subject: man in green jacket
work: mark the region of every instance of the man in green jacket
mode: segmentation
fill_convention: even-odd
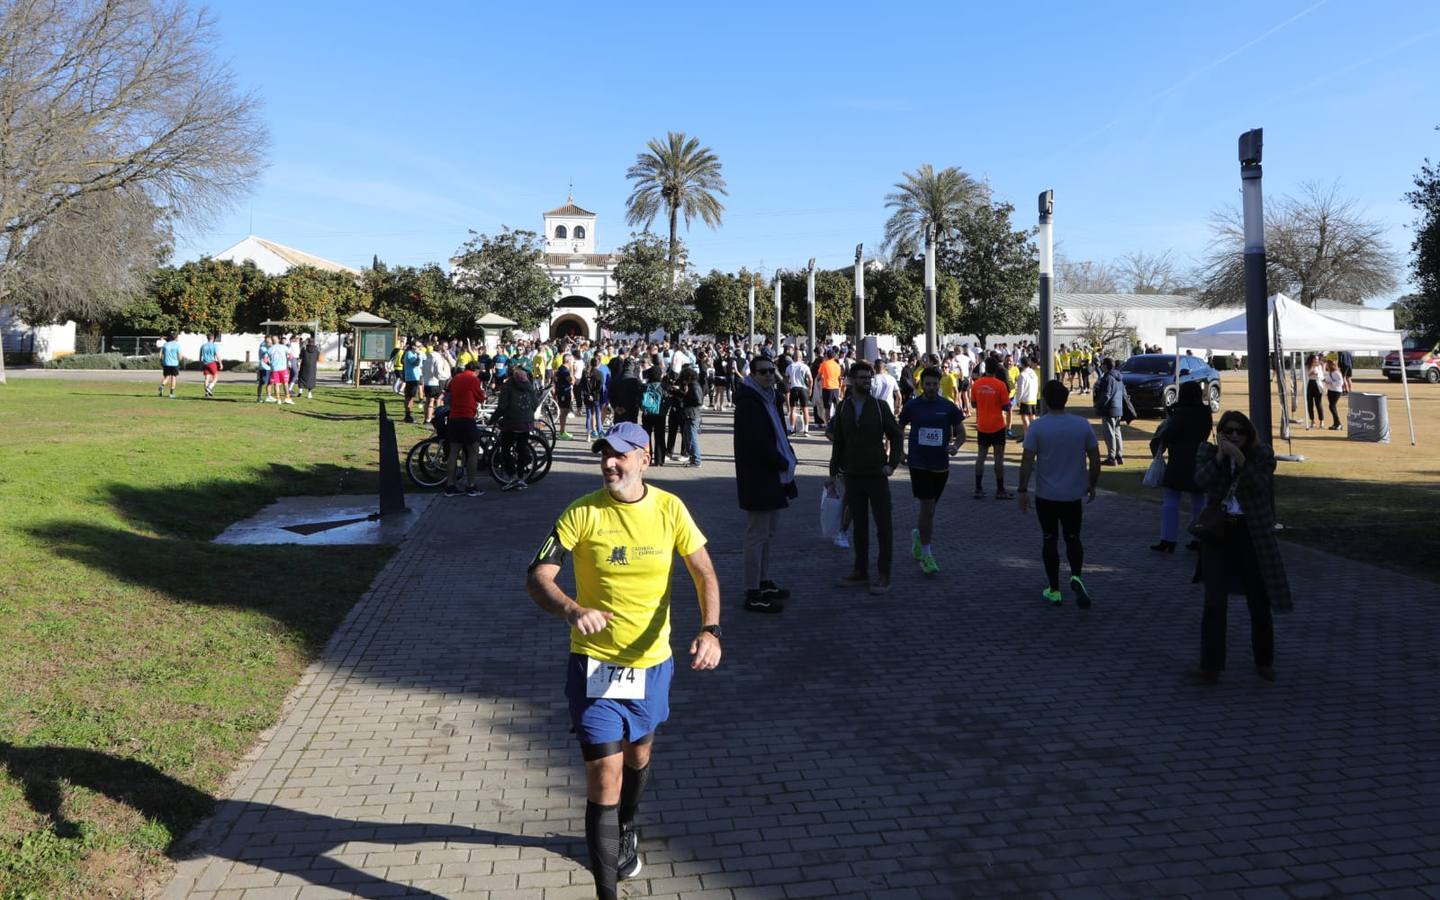
[[[837,581],[839,587],[869,586],[870,594],[882,595],[889,592],[893,541],[891,499],[887,480],[901,462],[903,433],[892,409],[872,396],[873,367],[863,360],[852,364],[848,373],[848,390],[827,427],[832,446],[826,489],[834,488],[835,478],[843,473],[845,480],[845,501],[849,508],[854,526],[853,546],[855,553],[854,571]],[[869,516],[872,506],[878,535],[877,578],[871,583],[868,574]]]

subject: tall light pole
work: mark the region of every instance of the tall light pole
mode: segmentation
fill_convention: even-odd
[[[926,354],[937,355],[937,327],[936,300],[935,245],[936,237],[934,223],[926,225],[925,237],[924,288],[926,340]]]
[[[855,256],[854,283],[855,287],[855,347],[859,346],[866,334],[865,325],[865,295],[863,253],[863,243],[856,245]]]
[[[1261,161],[1262,157],[1263,129],[1252,129],[1239,137],[1239,159],[1241,167],[1244,232],[1244,278],[1245,282],[1248,380],[1250,417],[1262,444],[1271,445],[1272,428],[1268,361],[1269,345],[1269,319]]]
[[[816,344],[816,310],[815,287],[815,259],[811,258],[808,263],[807,270],[807,307],[808,311],[807,348],[807,353],[813,355]],[[803,360],[804,356],[798,357]]]
[[[781,322],[782,316],[782,274],[783,270],[777,269],[775,273],[774,301],[775,307],[775,338],[774,351],[777,359],[781,352],[782,342],[782,326]]]
[[[747,353],[753,355],[755,351],[755,303],[756,275],[752,274],[748,288],[748,314]]]
[[[1040,379],[1043,386],[1056,377],[1054,369],[1052,292],[1053,288],[1053,190],[1044,190],[1038,196],[1039,222],[1038,232],[1039,256],[1039,311]]]

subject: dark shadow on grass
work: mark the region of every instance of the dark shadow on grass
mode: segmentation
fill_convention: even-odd
[[[83,787],[136,810],[147,819],[160,822],[173,835],[184,836],[194,824],[213,812],[213,823],[232,826],[232,837],[203,847],[205,853],[333,887],[361,897],[394,896],[395,884],[325,856],[331,851],[353,841],[403,845],[443,842],[491,846],[540,848],[584,864],[584,841],[555,835],[535,837],[446,824],[401,824],[350,820],[247,801],[221,801],[167,775],[149,764],[92,750],[58,746],[18,747],[0,740],[0,766],[20,785],[31,810],[49,819],[52,832],[63,839],[79,839],[83,829],[64,815],[63,803],[66,787]],[[291,838],[284,845],[254,845],[248,839],[263,820],[265,831]],[[176,837],[164,851],[171,859],[182,860],[194,856],[184,837]],[[408,896],[438,897],[433,893],[411,888]]]
[[[331,421],[346,421],[371,420],[375,417],[369,414],[357,413],[331,413],[311,412],[297,408],[285,410],[286,414]]]
[[[298,466],[279,463],[258,466],[246,479],[221,479],[162,488],[141,488],[119,481],[101,485],[97,491],[126,520],[150,532],[181,538],[209,540],[233,523],[253,515],[275,498],[287,496],[325,496],[341,494],[375,494],[378,490],[378,476],[376,472],[329,463],[321,463]]]
[[[260,612],[302,638],[312,651],[320,648],[391,553],[393,548],[361,547],[324,547],[324,562],[317,561],[317,548],[297,546],[229,546],[194,540],[150,537],[86,522],[66,521],[31,527],[28,533],[46,542],[56,556],[74,561],[119,582],[160,592],[173,600],[206,606],[248,609]],[[350,592],[331,589],[306,592],[256,590],[254,579],[265,572],[306,572],[323,579],[332,579],[342,574],[364,575],[364,582],[356,582]]]

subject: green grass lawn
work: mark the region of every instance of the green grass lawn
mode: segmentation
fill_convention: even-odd
[[[390,554],[373,548],[228,547],[208,543],[217,533],[283,495],[374,492],[377,476],[376,392],[332,389],[289,408],[255,404],[252,386],[221,386],[217,401],[201,401],[198,380],[191,377],[180,400],[157,399],[152,383],[15,380],[0,389],[0,809],[0,897],[137,896],[168,873],[167,849],[209,810],[210,799],[260,732],[275,722],[284,697]],[[402,425],[402,451],[420,430]],[[146,803],[120,802],[138,794]]]
[[[1283,526],[1282,539],[1431,580],[1440,580],[1436,560],[1440,555],[1440,464],[1440,385],[1411,385],[1417,444],[1411,447],[1401,387],[1374,376],[1356,378],[1355,390],[1388,394],[1391,435],[1390,444],[1372,444],[1347,440],[1344,431],[1309,430],[1294,425],[1293,443],[1275,440],[1276,453],[1293,452],[1306,458],[1303,462],[1279,462],[1275,486],[1277,521]],[[1135,541],[1147,545],[1159,539],[1160,490],[1144,488],[1142,478],[1150,460],[1147,444],[1160,420],[1146,417],[1125,428],[1128,452],[1124,469],[1104,468],[1100,487],[1156,502],[1155,518],[1136,524]],[[1224,378],[1226,408],[1246,408],[1244,372]],[[1271,411],[1277,424],[1282,416],[1277,404]],[[1071,400],[1089,404],[1088,396]]]

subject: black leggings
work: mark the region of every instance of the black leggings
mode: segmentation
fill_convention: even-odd
[[[1084,555],[1080,534],[1083,517],[1083,505],[1081,500],[1065,501],[1055,501],[1037,497],[1035,501],[1035,509],[1043,534],[1042,557],[1051,590],[1059,590],[1059,554],[1058,547],[1060,535],[1064,535],[1068,560],[1072,576],[1078,577],[1082,574]]]
[[[1323,391],[1318,383],[1314,381],[1307,381],[1306,395],[1307,407],[1307,421],[1312,420],[1324,423],[1324,414]]]
[[[1328,403],[1334,426],[1337,428],[1341,425],[1341,420],[1338,411],[1338,402],[1343,392],[1335,391],[1327,391]]]
[[[652,462],[663,465],[666,457],[666,450],[665,417],[661,414],[643,414],[642,419],[642,425],[650,438],[652,449]]]

